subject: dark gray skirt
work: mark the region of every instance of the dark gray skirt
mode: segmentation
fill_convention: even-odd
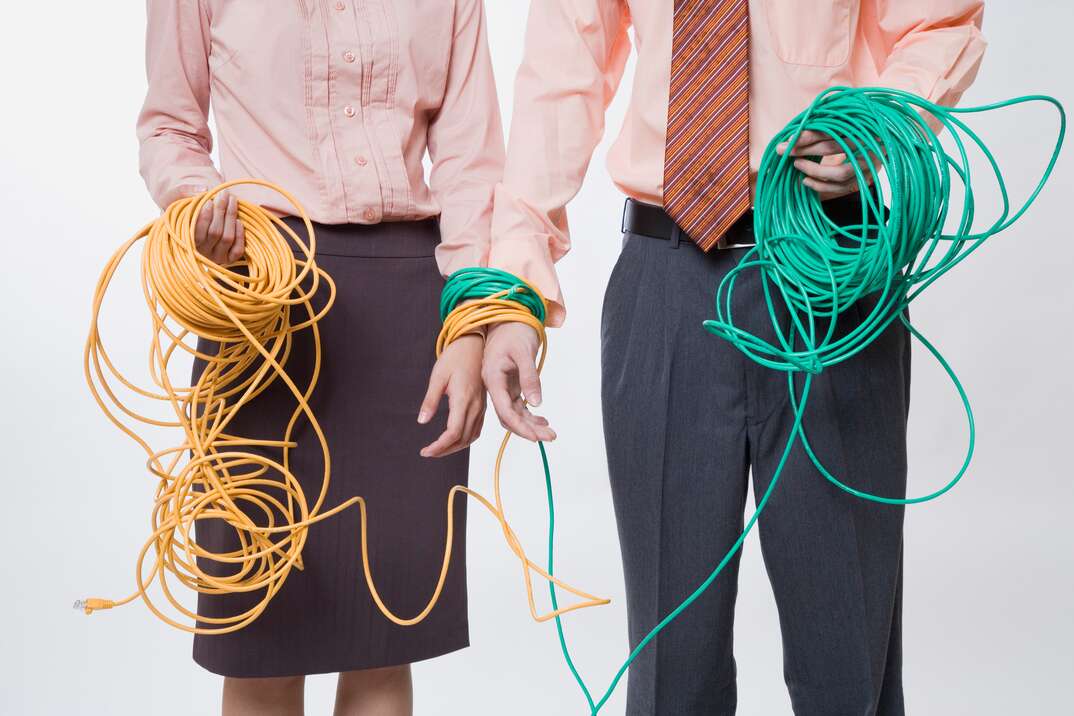
[[[467,482],[468,452],[439,459],[423,459],[418,451],[437,437],[446,423],[446,400],[432,422],[422,427],[415,420],[434,362],[434,345],[439,328],[438,303],[443,282],[433,256],[440,237],[435,220],[371,225],[315,225],[318,263],[337,283],[336,303],[321,322],[322,370],[311,404],[328,438],[332,467],[326,510],[357,494],[367,499],[371,567],[378,591],[388,607],[401,617],[412,617],[425,605],[435,587],[441,566],[446,526],[446,500],[451,486]],[[234,677],[266,677],[337,672],[404,664],[441,655],[469,645],[465,572],[465,500],[456,500],[454,557],[440,601],[423,623],[405,628],[393,624],[378,611],[368,590],[361,565],[359,512],[356,507],[312,526],[303,552],[304,570],[294,570],[258,620],[235,633],[194,637],[193,660],[211,672]],[[241,410],[227,432],[249,437],[280,438],[296,403],[280,381]],[[294,434],[299,447],[291,451],[292,467],[311,503],[321,489],[322,457],[317,439],[305,421],[300,421]],[[198,596],[198,613],[206,617],[235,615],[251,607],[264,593]],[[235,531],[219,520],[203,520],[196,525],[197,542],[215,552],[238,548]],[[312,332],[301,331],[285,368],[303,386],[312,366]],[[203,568],[220,575],[233,573],[236,567],[202,561]],[[301,237],[301,223],[288,218]],[[267,453],[279,460],[278,449]]]

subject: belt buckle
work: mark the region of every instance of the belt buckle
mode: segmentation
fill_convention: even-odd
[[[718,240],[714,248],[721,250],[739,248],[748,248],[756,246],[756,241],[751,241],[745,242],[739,241],[733,242],[729,239],[731,235],[741,233],[732,229],[728,229]],[[748,211],[740,217],[740,221],[744,219],[748,220],[748,225],[744,227],[746,232],[753,236],[752,216],[753,210],[751,206]]]
[[[726,235],[719,239],[715,246],[716,249],[721,250],[741,248],[748,248],[756,246],[756,242],[730,242]]]

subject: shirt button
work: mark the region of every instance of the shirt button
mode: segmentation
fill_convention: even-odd
[[[357,155],[354,160],[357,165],[363,167],[367,165],[368,161],[366,157],[362,155]]]
[[[368,221],[374,221],[377,215],[375,210],[371,208],[366,208],[363,213],[363,217]]]
[[[346,117],[351,118],[355,116],[356,112],[354,106],[348,105],[343,108],[343,112]]]
[[[346,8],[343,2],[337,2],[335,5],[335,9],[338,11],[342,11]]]
[[[356,58],[355,54],[351,51],[347,51],[343,53],[343,59],[348,63],[353,63]]]

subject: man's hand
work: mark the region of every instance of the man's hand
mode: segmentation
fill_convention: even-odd
[[[480,437],[486,405],[485,390],[481,378],[483,340],[481,336],[467,335],[452,342],[443,350],[432,371],[427,392],[418,414],[418,423],[426,424],[435,413],[443,395],[447,394],[449,402],[449,413],[446,428],[435,441],[421,450],[420,454],[425,457],[442,457],[464,449]]]
[[[853,165],[847,161],[847,156],[831,136],[822,132],[811,130],[805,130],[800,133],[797,143],[790,150],[790,156],[799,157],[793,161],[794,166],[806,176],[803,180],[804,184],[818,192],[822,201],[857,192],[860,188]],[[878,159],[869,153],[867,158],[858,158],[867,185],[873,182],[869,161],[876,167]],[[782,142],[775,148],[780,155],[787,153],[787,142]],[[807,158],[812,156],[822,157],[819,163]]]
[[[482,376],[501,424],[506,429],[526,439],[533,441],[550,441],[556,439],[556,435],[545,418],[535,415],[527,408],[526,403],[537,407],[541,401],[541,385],[536,366],[536,358],[539,347],[539,336],[533,328],[525,324],[512,322],[496,324],[490,327],[486,338]]]
[[[237,216],[238,200],[227,191],[216,195],[212,201],[207,202],[198,216],[195,225],[195,244],[198,251],[208,259],[220,265],[230,264],[240,259],[245,252],[244,229]]]

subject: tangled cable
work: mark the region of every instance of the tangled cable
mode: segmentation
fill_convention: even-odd
[[[608,602],[563,583],[530,560],[504,516],[499,475],[507,440],[505,436],[496,463],[494,503],[464,486],[453,486],[447,500],[447,530],[441,573],[426,606],[413,617],[399,617],[388,608],[376,589],[369,558],[366,503],[359,495],[323,510],[330,479],[329,445],[309,403],[321,369],[321,346],[317,323],[332,306],[336,287],[315,261],[315,234],[309,218],[297,201],[281,187],[257,179],[227,182],[206,193],[177,201],[114,252],[97,283],[84,359],[85,376],[93,396],[108,418],[146,451],[148,470],[158,481],[151,517],[153,527],[136,560],[136,591],[121,600],[90,598],[82,603],[87,614],[142,599],[152,613],[173,627],[199,634],[223,634],[246,627],[264,611],[294,568],[302,569],[302,553],[310,526],[357,504],[360,514],[360,548],[365,580],[377,608],[394,623],[408,627],[425,619],[438,601],[450,566],[454,529],[454,499],[461,493],[475,498],[497,518],[509,547],[521,560],[531,616],[541,622],[573,610]],[[538,293],[519,280],[480,270],[452,277],[445,289],[444,326],[437,343],[437,355],[453,340],[492,323],[507,320],[528,322],[544,335],[545,303]],[[118,370],[106,351],[99,327],[101,308],[114,275],[131,248],[144,240],[141,284],[154,327],[149,350],[152,388],[142,388]],[[238,184],[255,184],[275,190],[290,202],[305,225],[308,239],[301,238],[285,222],[258,206],[239,201],[238,216],[245,230],[246,253],[238,263],[223,267],[200,255],[194,244],[194,227],[200,211],[215,195]],[[297,405],[279,439],[234,435],[227,430],[235,415],[277,379],[286,384]],[[324,458],[320,489],[312,505],[289,466],[293,430],[300,419],[308,420]],[[182,606],[169,582],[172,577],[187,588],[207,594],[262,592],[254,607],[228,617],[205,617]],[[313,331],[314,367],[308,384],[299,387],[284,370],[295,332],[307,329]],[[218,553],[199,545],[192,530],[197,520],[222,519],[235,531],[240,548]],[[534,602],[531,575],[534,571],[582,600],[566,608],[539,615]],[[175,355],[199,358],[207,365],[193,386],[175,386],[168,372]],[[182,430],[185,440],[178,445],[157,451],[130,423]],[[173,417],[163,420],[134,411],[118,395],[123,388],[137,397],[167,404]],[[155,582],[175,611],[206,626],[190,626],[170,617],[157,606],[147,590]],[[232,574],[216,577],[198,564],[233,565]],[[200,352],[192,342],[197,336],[217,343],[215,354]],[[323,283],[329,288],[325,305],[316,311],[311,301]],[[251,448],[281,448],[282,461],[273,460]]]
[[[769,484],[743,530],[706,579],[635,646],[600,699],[595,700],[573,663],[558,618],[557,624],[563,656],[593,715],[605,705],[636,656],[665,628],[711,586],[742,545],[770,499],[795,442],[799,440],[817,470],[834,485],[862,499],[900,506],[933,500],[954,487],[969,468],[976,434],[969,400],[952,367],[906,317],[904,309],[931,284],[990,238],[1017,221],[1034,201],[1052,173],[1065,137],[1066,119],[1062,105],[1051,96],[1031,95],[981,106],[962,108],[943,107],[908,92],[883,88],[840,87],[826,89],[766,145],[759,170],[754,208],[755,245],[720,282],[715,297],[716,318],[703,323],[706,331],[726,340],[758,364],[786,372],[794,419],[788,440]],[[861,352],[896,319],[940,362],[961,397],[969,425],[968,449],[962,466],[945,486],[921,497],[901,498],[873,495],[847,485],[826,469],[808,442],[802,421],[813,376]],[[984,143],[958,116],[1037,101],[1052,104],[1059,112],[1061,130],[1041,180],[1021,208],[1012,214],[1006,185],[996,159]],[[782,141],[793,147],[804,129],[827,133],[840,145],[855,173],[863,196],[861,222],[840,227],[828,217],[817,194],[803,184],[788,152],[780,156],[775,147]],[[736,278],[746,270],[759,270],[775,342],[736,326],[732,309]],[[1003,212],[986,231],[972,232],[976,206],[966,145],[976,145],[988,160],[1002,195]],[[859,324],[840,336],[836,331],[839,316],[863,297],[878,294],[875,306]],[[955,231],[944,233],[952,206],[953,173],[965,190]],[[946,152],[924,115],[932,115],[948,130],[959,151],[957,158]],[[799,390],[794,382],[797,374],[805,375]]]
[[[965,459],[953,478],[941,488],[922,497],[896,498],[868,494],[846,485],[827,470],[811,448],[800,420],[797,434],[813,465],[832,483],[857,497],[886,504],[912,504],[935,499],[955,486],[968,469],[974,449],[975,429],[971,406],[958,376],[939,352],[907,319],[903,310],[931,284],[981,246],[984,241],[1013,224],[1032,204],[1050,177],[1064,140],[1066,121],[1062,105],[1052,97],[1033,95],[977,107],[947,109],[907,92],[893,89],[833,87],[823,92],[768,145],[758,173],[754,226],[756,244],[721,282],[716,291],[716,319],[704,322],[705,329],[729,342],[758,364],[788,373],[788,389],[797,416],[803,411],[809,387],[798,396],[793,382],[795,373],[816,374],[861,352],[898,319],[940,363],[960,395],[970,429]],[[1060,113],[1060,130],[1050,161],[1030,197],[1012,216],[1007,188],[997,161],[980,137],[956,116],[961,113],[973,113],[1034,101],[1050,102]],[[778,155],[773,146],[787,140],[792,147],[805,128],[829,134],[843,150],[861,185],[862,215],[859,223],[839,226],[828,218],[816,193],[802,184],[788,154]],[[731,307],[737,275],[748,270],[760,270],[770,320],[778,345],[735,326]],[[991,167],[1002,197],[1003,212],[989,228],[975,234],[972,230],[976,205],[967,148],[968,141],[981,150]],[[864,296],[878,294],[876,303],[865,318],[837,339],[838,317]],[[965,189],[956,230],[943,233],[951,211],[952,172]],[[947,153],[921,111],[933,115],[949,132],[958,149],[958,159]],[[819,334],[817,319],[826,319],[826,328]],[[781,326],[781,311],[790,317]]]
[[[308,402],[318,378],[321,349],[317,323],[331,307],[336,292],[329,276],[315,265],[315,236],[309,219],[287,191],[265,182],[248,180],[223,184],[209,192],[176,201],[117,250],[104,269],[94,295],[92,321],[84,356],[85,376],[93,396],[108,418],[146,451],[148,471],[159,480],[151,515],[152,531],[136,558],[136,592],[121,600],[87,599],[85,613],[126,604],[139,596],[154,614],[173,627],[200,634],[221,634],[243,628],[262,613],[294,567],[299,568],[309,526],[343,508],[321,513],[330,478],[330,462],[326,438]],[[143,388],[124,376],[109,357],[99,327],[101,308],[114,274],[132,247],[143,240],[142,286],[153,327],[149,353],[152,388]],[[217,194],[239,183],[258,184],[276,190],[297,208],[308,233],[305,241],[279,219],[258,206],[239,201],[238,216],[245,230],[245,257],[233,266],[221,267],[197,252],[193,229],[200,211]],[[234,435],[226,431],[237,412],[277,380],[286,384],[297,404],[283,436],[276,440]],[[321,489],[311,505],[288,465],[292,431],[300,417],[309,421],[325,458]],[[241,614],[219,618],[200,617],[180,603],[169,584],[169,574],[184,586],[206,594],[264,591],[256,605]],[[314,333],[315,367],[307,386],[298,386],[284,370],[295,332],[308,328]],[[240,549],[217,554],[199,545],[191,531],[197,520],[222,519],[236,532]],[[194,386],[175,386],[168,371],[176,354],[201,359],[207,364]],[[176,446],[157,451],[128,422],[182,430],[185,440]],[[142,398],[166,403],[174,416],[168,421],[145,415],[127,406],[117,394],[120,387]],[[166,615],[154,602],[147,589],[155,581],[174,610],[210,626],[188,626]],[[199,559],[236,566],[227,577],[214,576],[199,566]],[[200,353],[190,340],[199,336],[220,345],[216,354]],[[329,289],[326,304],[317,312],[310,301],[323,282]],[[281,447],[282,462],[244,448]],[[152,566],[145,569],[151,551]]]

